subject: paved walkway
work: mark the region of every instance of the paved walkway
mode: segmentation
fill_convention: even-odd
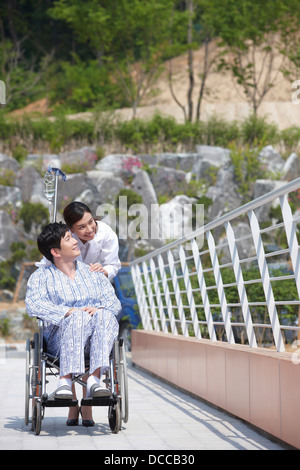
[[[161,450],[165,453],[177,451],[208,450],[278,450],[287,448],[277,442],[271,440],[239,420],[227,414],[189,396],[155,379],[130,365],[130,357],[128,369],[130,410],[129,420],[118,434],[111,434],[108,422],[106,407],[94,407],[93,412],[96,425],[92,428],[76,427],[72,428],[65,425],[67,408],[46,408],[40,435],[36,437],[24,423],[25,393],[25,366],[24,345],[19,345],[16,351],[6,352],[5,357],[0,357],[0,449],[21,450],[39,449],[52,450],[106,450],[100,455],[110,457],[113,451],[122,450],[132,451],[139,450]],[[50,379],[47,389],[48,394],[55,389],[56,379]]]

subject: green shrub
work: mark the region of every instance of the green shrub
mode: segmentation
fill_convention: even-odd
[[[9,336],[10,332],[10,319],[8,318],[2,318],[0,321],[0,335],[3,337]]]
[[[24,229],[28,234],[34,225],[37,228],[49,222],[49,213],[48,209],[44,207],[41,203],[32,203],[26,202],[22,207],[19,214],[20,219],[24,222]]]
[[[7,186],[13,186],[15,183],[16,176],[13,170],[7,169],[3,168],[5,169],[0,169],[0,185]]]
[[[271,124],[267,122],[266,118],[253,115],[249,115],[241,124],[241,132],[242,142],[252,145],[258,142],[261,145],[274,144],[280,141],[280,134],[278,128],[275,124]]]
[[[291,152],[296,150],[299,144],[300,140],[300,128],[293,126],[292,126],[281,131],[280,136],[282,142],[284,146],[284,149],[286,153],[287,157]]]

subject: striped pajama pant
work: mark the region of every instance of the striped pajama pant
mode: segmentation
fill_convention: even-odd
[[[60,377],[70,374],[81,374],[85,373],[85,358],[89,356],[90,365],[89,374],[91,374],[100,367],[104,370],[109,366],[109,358],[114,342],[118,338],[119,326],[117,320],[114,314],[105,309],[98,309],[93,316],[77,308],[73,313],[63,319],[61,324],[52,331],[47,343],[47,351],[60,359]]]

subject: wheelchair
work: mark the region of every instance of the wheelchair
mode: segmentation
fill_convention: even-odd
[[[38,331],[34,333],[32,339],[27,339],[26,346],[26,368],[25,391],[25,425],[31,424],[31,429],[36,435],[40,434],[42,422],[47,407],[72,407],[77,406],[78,400],[72,399],[68,400],[64,399],[57,399],[53,398],[46,393],[47,376],[59,375],[59,359],[46,352],[43,337],[43,324],[42,320],[38,319]],[[121,430],[122,422],[127,423],[128,419],[128,388],[127,369],[125,343],[122,338],[118,338],[114,343],[110,356],[108,369],[105,373],[105,378],[103,381],[110,393],[106,396],[94,398],[90,397],[81,399],[81,406],[108,406],[108,420],[111,431],[115,434]],[[78,383],[86,388],[86,384],[83,380],[84,374],[73,377],[72,383]],[[89,370],[88,360],[86,360],[86,371]]]

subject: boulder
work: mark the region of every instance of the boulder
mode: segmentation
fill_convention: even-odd
[[[292,153],[287,159],[284,164],[282,171],[282,178],[286,181],[291,181],[299,177],[300,175],[300,160],[297,154],[296,153]]]
[[[39,197],[43,197],[43,181],[40,175],[37,171],[33,166],[26,166],[21,169],[18,176],[16,180],[16,186],[20,189],[21,193],[22,201],[27,202],[31,201],[31,197],[34,195],[38,195]]]
[[[13,223],[10,217],[4,210],[0,210],[0,225],[1,229],[0,234],[0,261],[7,259],[9,257],[10,251],[9,246],[10,248],[11,243],[19,241],[20,235],[17,228]]]
[[[167,203],[160,205],[159,210],[159,219],[160,239],[166,240],[179,239],[193,231],[192,222],[192,204],[196,202],[196,199],[183,195],[177,195]]]
[[[95,148],[91,147],[84,147],[80,149],[59,154],[59,158],[61,165],[71,165],[82,166],[83,171],[86,170],[90,170],[94,168],[97,160],[97,156]]]
[[[95,166],[96,170],[111,172],[116,176],[124,176],[128,173],[134,173],[142,164],[138,158],[132,155],[126,154],[127,155],[121,154],[110,154],[101,159]]]
[[[166,167],[152,167],[150,173],[150,179],[152,183],[157,195],[162,195],[173,196],[180,191],[184,192],[186,187],[186,174],[184,171]]]
[[[285,162],[279,153],[275,151],[275,150],[272,145],[268,145],[262,149],[258,156],[259,161],[260,161],[263,168],[266,172],[270,172],[272,174],[277,174],[275,173],[281,174]]]
[[[286,184],[286,181],[272,180],[262,179],[260,180],[256,180],[254,187],[253,199],[256,199]],[[269,213],[271,206],[275,207],[279,205],[279,199],[275,199],[272,203],[265,204],[261,207],[255,209],[255,213],[257,217],[259,222],[268,221],[269,219]]]
[[[137,171],[134,179],[131,186],[133,191],[142,196],[144,203],[149,210],[152,204],[158,204],[157,196],[150,178],[146,171],[140,169]]]
[[[96,189],[90,180],[82,173],[68,174],[65,182],[60,180],[60,184],[58,185],[57,210],[62,209],[71,202],[75,200],[82,200],[82,202],[90,202],[87,204],[93,212],[96,210],[97,206],[101,203],[101,199]]]
[[[219,168],[223,167],[227,167],[231,163],[230,154],[230,150],[215,146],[197,145],[196,148],[198,157],[195,162],[193,166],[192,171],[195,175],[197,180],[204,179],[211,183],[214,175],[218,172]]]
[[[87,172],[87,181],[91,183],[96,189],[102,202],[105,203],[110,203],[114,204],[119,193],[121,189],[125,187],[125,185],[121,177],[115,176],[113,172],[107,171],[94,170]]]
[[[206,196],[212,200],[212,203],[208,209],[208,213],[204,215],[206,215],[206,219],[210,220],[214,220],[222,216],[224,213],[229,212],[239,207],[243,204],[243,199],[241,194],[239,193],[238,188],[235,182],[234,173],[234,168],[231,164],[229,167],[223,168],[221,167],[218,173],[217,180],[215,186],[211,186],[207,191]]]
[[[157,164],[162,166],[169,167],[175,169],[179,169],[183,171],[190,171],[193,167],[194,164],[198,157],[199,156],[195,153],[161,153],[154,156],[157,160]]]
[[[22,197],[21,192],[19,188],[15,186],[8,186],[0,185],[0,206],[1,208],[5,208],[7,206],[20,206],[22,202]]]
[[[0,153],[0,168],[3,169],[8,169],[13,171],[16,172],[20,169],[20,165],[17,160],[5,154]]]

